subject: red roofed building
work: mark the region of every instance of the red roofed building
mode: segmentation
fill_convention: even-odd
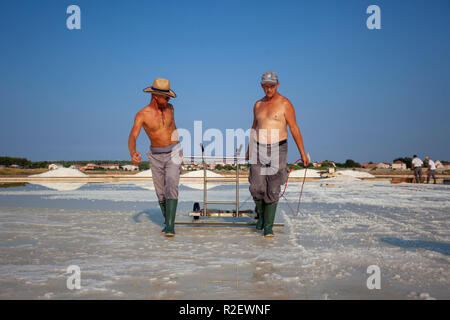
[[[393,169],[406,170],[407,168],[406,164],[403,162],[399,160],[398,160],[394,162],[393,161],[392,168]]]
[[[119,164],[102,164],[97,167],[99,167],[109,170],[119,170]]]
[[[85,170],[94,169],[96,169],[94,168],[98,165],[91,163],[87,163],[89,164],[85,164],[87,165],[83,167]]]
[[[388,163],[384,162],[381,162],[377,164],[376,167],[379,168],[388,169],[392,166]]]

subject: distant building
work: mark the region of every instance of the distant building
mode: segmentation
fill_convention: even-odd
[[[86,164],[83,168],[83,169],[88,170],[96,169],[94,168],[97,167],[97,165],[92,163],[90,163]]]
[[[377,164],[376,167],[378,168],[387,169],[391,168],[391,165],[389,163],[383,162],[381,162]]]
[[[119,170],[120,167],[119,164],[102,164],[97,166],[108,170]]]
[[[84,166],[83,165],[75,164],[76,165],[71,165],[70,168],[72,169],[76,169],[81,170]]]
[[[12,164],[14,165],[11,165],[8,167],[13,168],[20,168],[20,166],[16,164]]]
[[[139,167],[134,165],[125,165],[121,167],[123,170],[128,171],[134,171],[139,169]]]
[[[392,169],[397,170],[395,169],[402,170],[406,170],[407,168],[406,164],[403,162],[399,160],[392,162]]]

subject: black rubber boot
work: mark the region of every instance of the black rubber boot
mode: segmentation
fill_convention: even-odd
[[[262,200],[254,200],[256,205],[256,211],[258,219],[256,225],[256,229],[259,230],[263,230],[264,222],[264,201]]]
[[[160,232],[165,233],[167,224],[166,217],[166,203],[164,200],[163,202],[159,202],[159,203],[163,217],[164,217],[164,222],[165,226],[162,230],[162,231]]]
[[[277,205],[277,203],[272,203],[274,204],[265,204],[264,209],[264,237],[274,237],[274,234],[272,229],[273,227]]]
[[[171,237],[175,235],[174,225],[175,219],[178,200],[176,199],[166,199],[166,220],[167,224],[166,225],[166,229],[165,233],[167,237]]]

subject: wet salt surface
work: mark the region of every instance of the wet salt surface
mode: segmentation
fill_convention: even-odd
[[[384,182],[325,182],[305,182],[299,216],[296,212],[300,183],[289,183],[285,196],[279,203],[276,220],[285,224],[284,228],[275,228],[275,239],[264,239],[260,233],[249,227],[196,227],[176,226],[177,237],[170,239],[161,235],[162,218],[151,182],[86,184],[72,191],[67,185],[60,191],[37,185],[0,189],[0,299],[11,299],[211,299],[401,299],[450,298],[450,230],[449,226],[450,186],[432,185],[391,184]],[[186,212],[192,209],[193,202],[202,200],[202,191],[181,185],[177,221],[191,221]],[[78,265],[81,270],[81,290],[69,290],[66,286],[68,265]],[[208,190],[208,199],[233,200],[235,195],[234,185],[225,185]],[[369,265],[378,265],[381,271],[381,289],[368,290],[366,283]],[[240,190],[241,210],[255,207],[249,198],[248,185],[242,185]]]

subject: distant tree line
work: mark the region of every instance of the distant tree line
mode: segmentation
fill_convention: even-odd
[[[120,167],[125,165],[132,164],[132,162],[128,160],[107,160],[71,161],[59,160],[61,161],[38,161],[34,162],[29,160],[25,158],[9,157],[0,157],[0,165],[9,166],[13,165],[17,165],[24,168],[48,168],[49,164],[56,163],[60,164],[64,167],[69,167],[76,164],[81,165],[85,165],[89,163],[92,163],[97,165],[109,163],[119,164]],[[142,162],[139,166],[139,170],[147,170],[149,167],[148,162]]]
[[[30,167],[32,164],[32,162],[25,158],[7,157],[0,157],[0,165],[10,166],[13,165],[18,165],[22,167]]]
[[[129,165],[133,163],[128,160],[97,160],[67,161],[63,160],[57,161],[31,161],[25,158],[11,157],[4,157],[0,157],[0,164],[8,167],[12,165],[17,165],[24,168],[48,168],[49,164],[56,163],[60,164],[64,167],[69,167],[76,164],[81,165],[87,165],[89,162],[97,165],[109,163],[119,164],[119,166]],[[322,161],[320,168],[325,168],[332,167],[334,162],[337,168],[358,168],[362,166],[357,162],[351,159],[347,159],[344,163],[335,162],[328,160]],[[407,168],[412,168],[412,158],[408,157],[400,157],[393,160],[393,162],[400,160],[406,164]],[[215,166],[215,170],[234,170],[236,166],[230,165],[221,165],[219,164]],[[148,161],[144,161],[138,166],[140,170],[148,170],[149,166]],[[303,169],[305,167],[301,164],[294,164],[293,170]],[[428,167],[427,161],[423,159],[424,167]],[[449,164],[450,162],[442,160],[441,163],[445,164]],[[311,162],[307,168],[313,168],[313,164]],[[241,167],[248,166],[248,164],[242,164]],[[293,164],[288,164],[289,169]]]
[[[361,164],[351,159],[348,159],[344,162],[346,163],[335,163],[336,167],[341,168],[357,168],[361,167]]]
[[[360,163],[357,162],[351,159],[347,159],[344,163],[335,162],[328,160],[322,161],[320,166],[318,168],[322,168],[334,167],[333,164],[338,168],[357,168],[361,167]],[[295,170],[302,169],[305,167],[301,164],[295,164],[292,169]],[[313,164],[311,162],[308,166],[308,168],[313,168]],[[289,167],[291,167],[291,164],[288,164]]]

